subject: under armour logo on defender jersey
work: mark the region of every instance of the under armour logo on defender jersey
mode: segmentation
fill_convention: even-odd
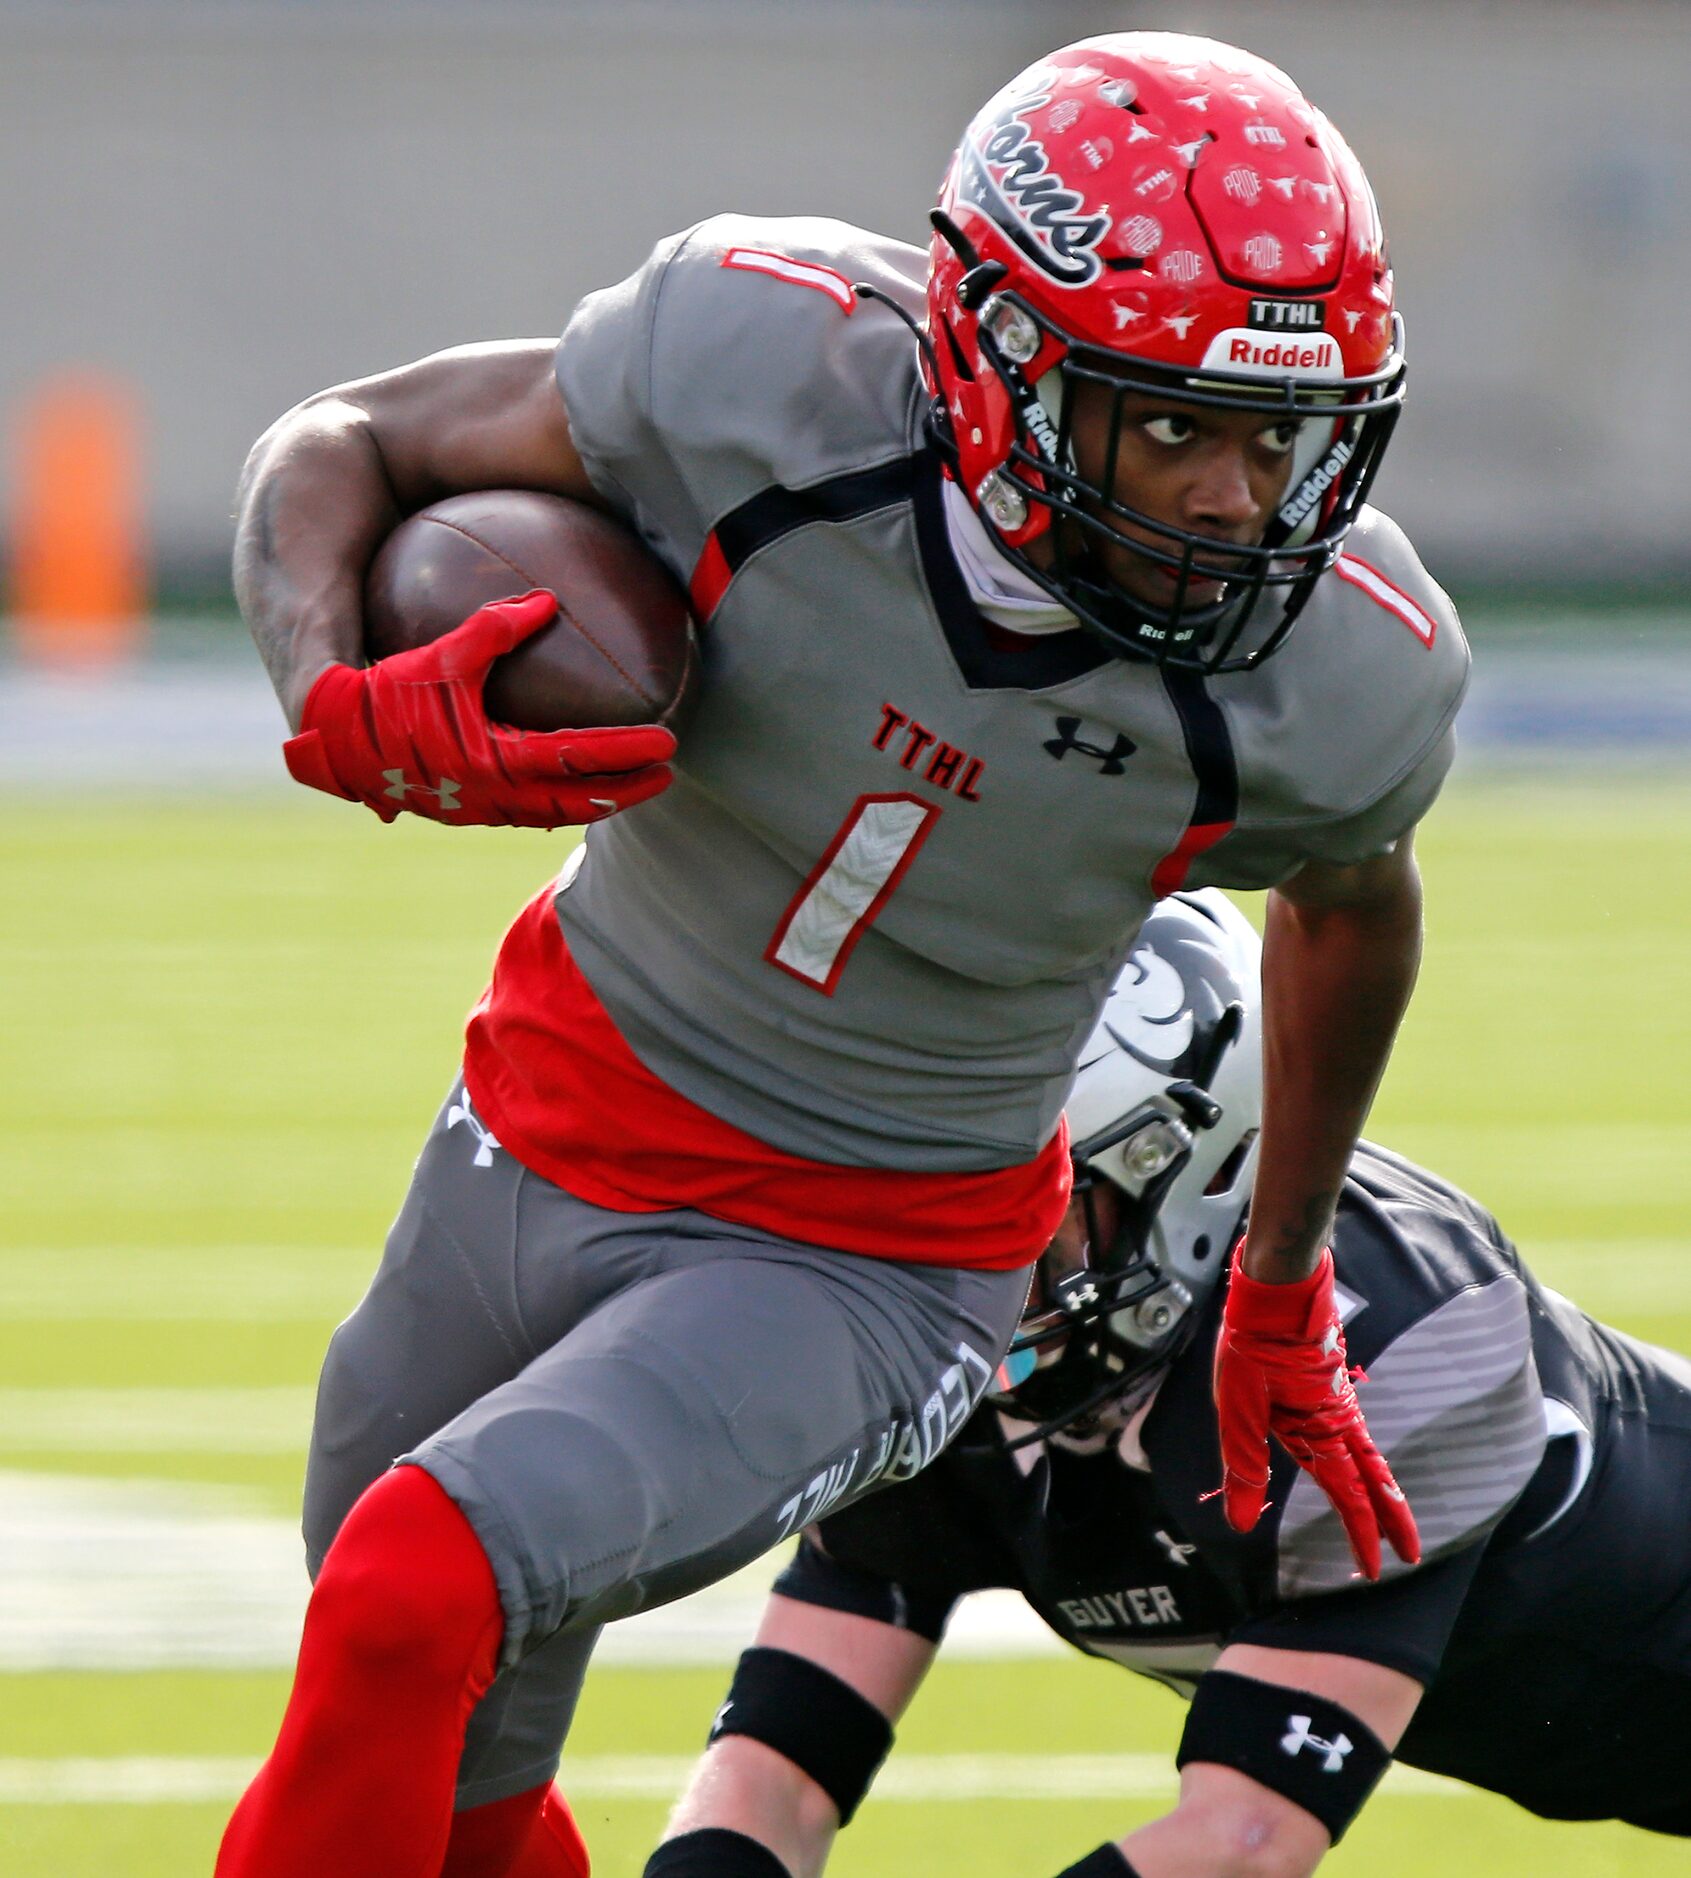
[[[1172,1563],[1183,1567],[1187,1565],[1190,1557],[1197,1549],[1194,1544],[1175,1540],[1165,1530],[1157,1529],[1153,1536],[1165,1549]]]
[[[452,812],[458,808],[461,785],[456,779],[439,777],[437,786],[431,787],[424,783],[408,783],[404,769],[384,769],[383,774],[386,785],[384,793],[390,799],[402,802],[409,791],[436,796],[443,811]]]
[[[1354,1744],[1341,1732],[1332,1742],[1316,1736],[1311,1731],[1312,1717],[1292,1715],[1288,1717],[1289,1731],[1282,1739],[1280,1745],[1284,1752],[1295,1758],[1306,1745],[1322,1756],[1321,1770],[1330,1774],[1342,1771],[1345,1758],[1352,1750]]]
[[[1133,740],[1118,733],[1111,748],[1104,749],[1079,737],[1082,720],[1076,717],[1060,717],[1055,720],[1058,736],[1044,742],[1042,748],[1059,761],[1071,750],[1093,758],[1100,764],[1100,775],[1110,776],[1124,773],[1125,765],[1124,759],[1134,753],[1137,747]]]
[[[467,1125],[478,1142],[472,1165],[479,1167],[490,1167],[493,1162],[493,1152],[502,1145],[473,1112],[466,1101],[454,1101],[447,1111],[447,1126],[449,1130],[462,1122]]]

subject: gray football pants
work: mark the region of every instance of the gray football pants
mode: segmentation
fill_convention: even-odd
[[[741,1567],[822,1513],[926,1464],[959,1428],[989,1379],[1021,1310],[1027,1272],[972,1272],[827,1252],[689,1212],[617,1213],[590,1206],[531,1172],[499,1148],[456,1091],[432,1128],[369,1292],[332,1338],[321,1375],[305,1489],[304,1532],[312,1577],[354,1499],[397,1459],[424,1466],[466,1515],[491,1559],[507,1621],[501,1671],[471,1719],[460,1767],[459,1808],[488,1803],[542,1783],[553,1773],[601,1624],[680,1597]]]

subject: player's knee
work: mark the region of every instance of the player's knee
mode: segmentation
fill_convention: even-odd
[[[341,1657],[378,1671],[403,1664],[412,1675],[426,1675],[437,1660],[442,1673],[459,1674],[465,1650],[480,1638],[500,1610],[491,1567],[467,1520],[439,1486],[419,1469],[403,1466],[378,1480],[354,1506],[323,1562],[311,1597],[311,1622],[335,1635]]]
[[[609,1415],[580,1412],[532,1414],[519,1409],[481,1431],[472,1462],[489,1480],[526,1483],[523,1500],[526,1517],[512,1542],[532,1548],[534,1576],[549,1583],[551,1601],[535,1607],[535,1636],[543,1636],[566,1623],[611,1621],[631,1613],[649,1593],[655,1547],[696,1502],[700,1486],[680,1431],[673,1429],[665,1450],[651,1428],[618,1427]],[[545,1455],[544,1466],[536,1468],[535,1454]]]
[[[1210,1773],[1228,1778],[1208,1783],[1201,1798],[1183,1798],[1179,1807],[1161,1823],[1179,1828],[1170,1834],[1171,1843],[1194,1860],[1193,1868],[1216,1874],[1218,1878],[1310,1878],[1328,1847],[1328,1833],[1312,1816],[1229,1769],[1209,1769]]]

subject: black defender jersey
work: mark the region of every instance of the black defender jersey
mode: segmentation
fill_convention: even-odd
[[[1001,1420],[984,1410],[928,1472],[831,1518],[777,1588],[938,1636],[952,1602],[976,1588],[1014,1587],[1067,1642],[1189,1691],[1226,1643],[1352,1654],[1405,1672],[1427,1689],[1398,1758],[1506,1794],[1547,1817],[1615,1817],[1691,1833],[1691,1362],[1600,1325],[1532,1277],[1494,1220],[1472,1200],[1427,1172],[1365,1142],[1354,1157],[1334,1236],[1339,1299],[1367,1422],[1416,1512],[1426,1556],[1417,1568],[1387,1556],[1377,1585],[1357,1579],[1338,1521],[1317,1486],[1276,1447],[1268,1510],[1252,1534],[1234,1534],[1222,1515],[1216,1418],[1209,1383],[1220,1290],[1138,1426],[1094,1453],[1045,1444],[1012,1451]]]

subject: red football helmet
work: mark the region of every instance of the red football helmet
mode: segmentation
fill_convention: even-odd
[[[1128,33],[1093,37],[1054,53],[1011,82],[971,122],[943,184],[931,252],[925,361],[936,431],[958,483],[1005,555],[1119,652],[1210,672],[1249,668],[1279,645],[1355,521],[1402,404],[1405,369],[1386,246],[1367,178],[1344,140],[1277,67],[1234,47],[1178,34]],[[1190,531],[1139,510],[1114,474],[1127,393],[1193,406],[1284,415],[1289,470],[1267,532],[1255,546]],[[1077,393],[1109,400],[1102,473],[1088,481],[1070,448]],[[1108,576],[1100,549],[1122,548],[1169,573],[1170,603],[1155,607]]]

